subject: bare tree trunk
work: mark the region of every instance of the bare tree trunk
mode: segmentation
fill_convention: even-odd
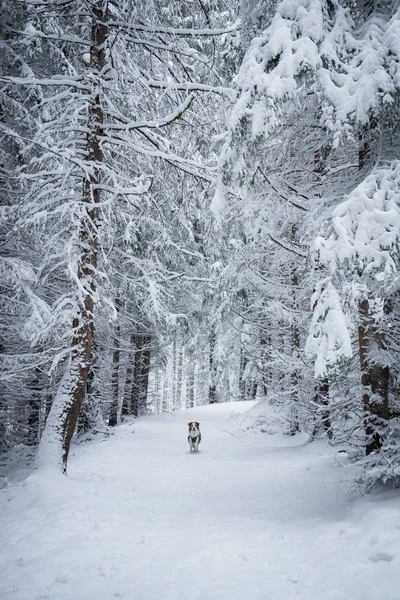
[[[176,410],[176,399],[177,377],[177,340],[175,334],[172,347],[172,406],[172,410]]]
[[[271,339],[270,336],[263,333],[260,338],[261,354],[261,358],[262,368],[261,377],[262,393],[265,398],[268,392],[269,384],[270,386],[271,380],[270,373],[268,367],[267,354],[268,348],[271,343]]]
[[[91,431],[101,431],[105,432],[105,425],[100,405],[100,400],[99,391],[97,386],[98,368],[98,356],[95,350],[95,338],[92,347],[92,354],[88,376],[85,398],[81,409],[78,421],[78,434],[85,434]]]
[[[136,339],[136,335],[132,333],[130,341],[130,345],[132,349],[132,353],[129,354],[128,364],[125,381],[123,401],[122,404],[122,415],[127,416],[132,414],[132,404],[131,406],[134,374],[134,368],[136,347],[135,345]]]
[[[258,383],[256,380],[252,380],[249,392],[250,399],[254,401],[255,400],[257,395]]]
[[[217,379],[215,357],[214,355],[216,343],[216,334],[214,329],[210,332],[209,343],[209,385],[208,394],[209,404],[217,403],[216,390],[216,377]]]
[[[81,411],[78,424],[78,434],[84,434],[100,431],[105,432],[106,429],[99,401],[100,400],[98,390],[94,389],[93,382],[95,375],[92,367],[89,372],[87,390],[83,405]]]
[[[56,442],[60,447],[62,470],[66,471],[68,456],[71,442],[76,426],[81,406],[84,400],[92,352],[93,336],[93,317],[95,286],[95,273],[97,265],[98,228],[100,193],[100,167],[103,161],[103,155],[100,142],[103,132],[103,112],[100,96],[99,85],[88,108],[88,127],[89,131],[86,144],[86,158],[90,174],[83,181],[83,201],[85,209],[81,217],[78,235],[80,252],[77,277],[79,281],[80,293],[80,310],[73,320],[73,333],[71,355],[68,367],[50,411],[39,449],[38,466],[54,460],[52,448]],[[90,62],[91,72],[98,81],[105,64],[105,47],[108,31],[107,25],[108,7],[107,2],[99,1],[92,6],[93,20],[91,33]]]
[[[142,349],[140,365],[139,387],[138,402],[138,414],[141,415],[147,413],[147,404],[148,388],[150,368],[151,348],[151,335],[142,335]]]
[[[162,412],[167,412],[169,409],[169,403],[168,405],[169,399],[169,393],[165,375],[165,373],[163,378],[162,393]]]
[[[131,403],[131,412],[134,416],[138,416],[139,405],[140,383],[142,363],[143,341],[143,336],[140,334],[135,334],[135,351],[134,362],[133,377]]]
[[[131,409],[134,417],[147,412],[147,399],[150,368],[151,346],[151,336],[149,335],[140,333],[135,336],[135,346],[136,348],[134,361],[133,380],[131,402]]]
[[[4,452],[8,449],[7,436],[7,407],[6,402],[3,395],[1,393],[0,398],[0,454]]]
[[[364,409],[364,425],[366,437],[366,456],[380,449],[383,443],[382,432],[389,417],[388,397],[389,381],[389,367],[373,363],[370,357],[371,352],[382,350],[382,337],[375,325],[370,312],[369,300],[365,299],[359,303],[360,324],[358,330],[363,405]]]
[[[293,435],[300,430],[298,402],[299,402],[299,376],[298,369],[294,368],[291,375],[291,382],[292,388],[291,399],[290,422],[290,435]],[[291,331],[292,356],[293,360],[297,362],[300,349],[300,334],[297,322],[295,321],[292,326]],[[291,283],[293,287],[293,307],[296,311],[298,307],[297,298],[298,276],[297,270],[295,266],[293,266],[291,276]],[[294,241],[296,237],[297,229],[293,224],[290,238]]]
[[[155,375],[155,381],[154,385],[155,391],[155,412],[161,412],[162,410],[162,388],[161,377],[160,368],[156,366]]]
[[[182,346],[178,350],[177,362],[176,377],[176,393],[175,404],[177,409],[180,410],[182,407],[182,393],[183,371],[183,356],[184,352]]]
[[[120,356],[120,329],[119,316],[120,302],[118,299],[114,302],[117,309],[117,321],[115,329],[114,343],[112,367],[111,388],[112,386],[112,398],[109,421],[109,425],[113,427],[117,425],[118,423],[119,395],[119,378]]]
[[[319,428],[321,422],[330,439],[332,438],[332,434],[330,414],[329,405],[329,392],[330,388],[329,379],[326,377],[317,381],[314,399],[315,403],[321,406],[321,421],[318,418],[315,428],[314,434],[316,435]]]
[[[30,393],[29,402],[28,431],[26,443],[33,446],[37,445],[39,441],[40,427],[40,418],[41,398],[44,388],[43,375],[37,367],[32,373],[31,380],[28,385]]]
[[[239,375],[239,397],[242,401],[247,399],[246,394],[246,381],[244,377],[245,370],[248,360],[245,355],[243,346],[241,343],[240,350]]]
[[[190,361],[189,366],[189,373],[187,386],[186,399],[186,408],[193,408],[195,405],[195,374],[194,365],[193,361]]]

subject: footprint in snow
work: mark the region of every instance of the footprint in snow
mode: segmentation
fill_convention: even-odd
[[[394,556],[384,552],[379,552],[368,557],[370,561],[375,562],[383,561],[390,562],[394,559]]]

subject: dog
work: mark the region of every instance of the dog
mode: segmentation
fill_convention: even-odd
[[[188,435],[189,450],[190,452],[194,451],[194,453],[198,453],[198,449],[201,439],[201,435],[199,425],[201,424],[198,422],[189,422],[188,424],[189,428]]]

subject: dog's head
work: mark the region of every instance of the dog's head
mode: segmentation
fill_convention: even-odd
[[[199,427],[200,423],[198,422],[190,422],[188,423],[189,429],[189,433],[193,432],[194,433],[199,431]]]

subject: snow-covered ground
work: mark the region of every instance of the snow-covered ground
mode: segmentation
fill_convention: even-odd
[[[252,403],[232,403],[144,417],[133,424],[121,426],[111,438],[72,448],[68,476],[36,472],[23,483],[2,491],[0,510],[0,600],[191,600],[288,600],[294,596],[302,600],[400,600],[400,498],[395,492],[376,493],[364,498],[350,493],[352,487],[344,482],[347,473],[336,462],[333,450],[321,441],[308,444],[304,436],[289,437],[246,432],[246,418],[240,416]],[[186,438],[187,421],[200,420],[203,439],[199,455],[189,455]]]

